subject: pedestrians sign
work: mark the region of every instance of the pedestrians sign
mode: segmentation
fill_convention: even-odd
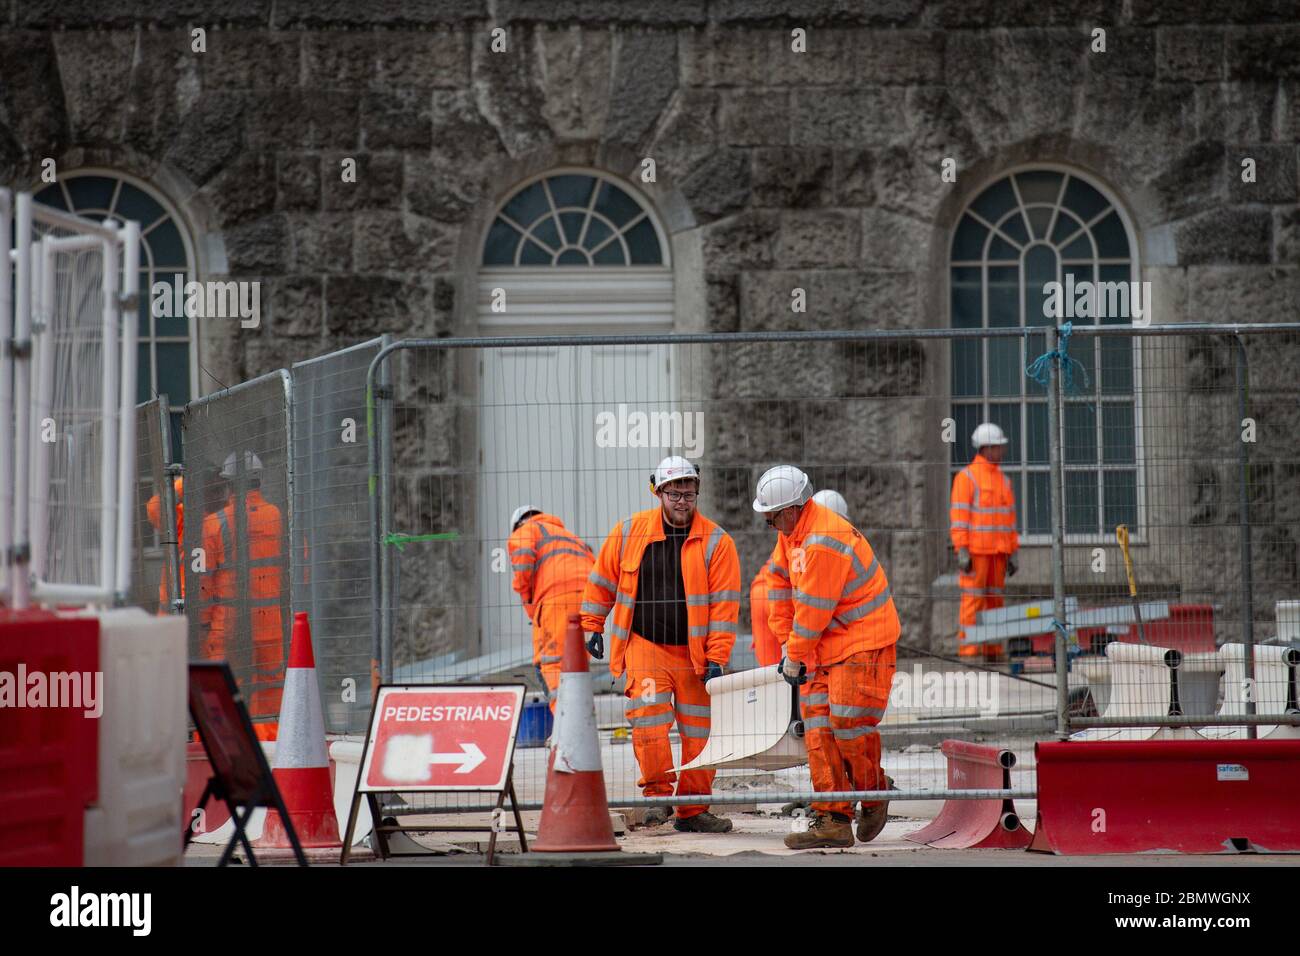
[[[369,803],[378,853],[386,860],[391,854],[387,840],[390,833],[482,830],[491,831],[486,862],[491,866],[498,832],[516,831],[522,851],[528,848],[512,783],[513,753],[526,690],[524,684],[463,685],[384,685],[377,689],[361,766],[355,789],[340,863],[347,864],[361,797]],[[377,795],[396,792],[473,792],[498,794],[491,827],[454,825],[404,826],[386,818]],[[502,808],[508,795],[515,826],[507,824]]]
[[[501,791],[505,786],[525,692],[522,685],[476,686],[406,687],[382,687],[373,713],[366,758],[360,778],[362,791]]]

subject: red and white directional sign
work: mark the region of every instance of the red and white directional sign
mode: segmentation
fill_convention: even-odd
[[[461,685],[439,686],[381,686],[370,729],[366,756],[358,784],[358,791],[500,791],[506,787],[525,690],[523,685]]]

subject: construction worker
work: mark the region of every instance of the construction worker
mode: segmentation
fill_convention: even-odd
[[[582,623],[591,655],[603,658],[606,617],[614,611],[608,627],[611,640],[610,672],[616,677],[625,675],[626,712],[632,728],[632,743],[641,773],[638,785],[647,797],[676,795],[709,795],[714,775],[712,770],[691,770],[675,775],[668,729],[675,721],[681,741],[681,764],[689,762],[704,749],[710,730],[710,699],[705,682],[722,674],[736,640],[740,597],[740,571],[736,547],[730,536],[696,509],[700,480],[698,468],[681,456],[663,458],[650,478],[650,492],[659,499],[659,506],[635,514],[614,526],[601,548],[584,592]],[[714,816],[703,803],[676,807],[675,830],[687,832],[720,833],[732,830],[731,820]],[[665,823],[671,812],[657,806],[647,816],[646,824]]]
[[[183,501],[183,478],[179,476],[173,480],[175,499],[175,543],[178,554],[179,584],[179,593],[183,600],[185,592],[184,577],[183,520],[184,516]],[[166,557],[164,561],[159,584],[159,614],[167,614],[173,611],[168,585],[169,576]],[[151,525],[158,531],[163,531],[161,524],[162,511],[160,494],[156,493],[146,503],[146,512]]]
[[[881,745],[876,726],[883,717],[894,677],[896,646],[901,629],[886,577],[865,537],[845,519],[813,498],[808,476],[793,466],[780,464],[759,478],[753,507],[778,534],[771,561],[772,572],[788,589],[771,598],[770,623],[784,647],[780,673],[801,691],[800,700],[813,787],[817,791],[881,790],[890,785],[881,767]],[[791,849],[853,846],[852,809],[848,802],[813,802],[809,830],[788,835],[784,844]],[[857,823],[858,840],[870,841],[884,828],[888,803],[863,803]]]
[[[205,572],[200,579],[204,606],[201,618],[206,626],[200,656],[213,661],[243,650],[237,643],[245,638],[251,642],[251,673],[244,687],[259,739],[276,739],[284,675],[284,652],[281,613],[282,522],[280,509],[263,498],[260,488],[263,465],[258,455],[246,450],[240,456],[230,453],[217,474],[214,495],[222,504],[203,518],[202,537]],[[236,504],[241,496],[247,541],[239,540]]]
[[[547,691],[551,712],[555,710],[560,678],[564,635],[570,614],[580,612],[584,588],[594,563],[594,554],[587,544],[567,531],[561,520],[529,504],[514,510],[507,547],[513,571],[513,588],[519,595],[532,626],[533,660]]]
[[[772,562],[768,560],[762,567],[751,583],[750,596],[752,647],[758,666],[762,667],[774,665],[780,662],[782,655],[781,645],[769,624],[769,606],[768,591],[779,590],[783,587],[781,580],[771,573]],[[847,520],[848,516],[847,502],[838,492],[827,489],[814,494],[813,499]]]
[[[958,655],[997,660],[1002,656],[1000,645],[967,645],[965,628],[976,623],[978,612],[1003,607],[1004,578],[1016,574],[1018,541],[1016,526],[1016,504],[1011,485],[999,467],[1008,439],[997,424],[986,422],[978,426],[971,435],[976,454],[970,464],[954,477],[950,501],[950,534],[958,565],[961,599],[959,616]]]

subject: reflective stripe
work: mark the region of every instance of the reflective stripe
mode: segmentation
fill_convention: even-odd
[[[767,591],[767,598],[770,600],[790,600],[792,597],[792,589],[787,588],[781,589],[772,589]]]
[[[858,576],[846,584],[843,594],[847,595],[852,593],[860,587],[874,579],[880,567],[877,559],[873,558],[871,565],[865,568],[861,565],[861,560],[855,551],[853,558],[853,564]]]
[[[966,475],[973,488],[973,505],[978,507],[980,499],[980,487],[969,467],[961,470],[960,474]]]
[[[222,540],[222,549],[221,560],[223,566],[235,564],[232,554],[233,548],[233,541],[224,507],[215,512],[219,523]]]
[[[838,600],[834,598],[824,598],[808,594],[800,589],[796,588],[793,595],[794,600],[814,608],[826,610],[834,610],[838,603]]]
[[[951,528],[956,529],[970,529],[971,527],[970,522],[961,521],[956,522],[951,522]]]
[[[590,614],[604,616],[608,614],[613,605],[612,602],[603,604],[594,602],[584,602],[581,606],[581,612],[584,614]]]
[[[815,693],[813,694],[806,694],[801,697],[802,702],[812,706],[824,705],[829,702],[829,693]]]
[[[686,599],[687,606],[706,606],[710,603],[708,595],[688,595]]]
[[[644,695],[630,698],[625,705],[625,710],[631,710],[643,707],[649,707],[658,704],[666,704],[670,702],[672,694],[670,690],[654,694],[648,697]]]
[[[998,525],[975,525],[970,529],[975,532],[1015,532],[1016,528],[1014,522],[1009,525],[1000,524]]]
[[[613,592],[617,591],[617,585],[613,582],[605,578],[593,570],[589,575],[588,582],[596,585],[608,591]]]
[[[708,624],[703,625],[690,625],[689,630],[689,637],[693,638],[698,637],[705,637],[708,635],[710,628]]]
[[[838,704],[830,703],[830,716],[845,718],[852,718],[871,717],[882,718],[884,714],[884,708]]]
[[[266,558],[253,559],[248,562],[248,567],[260,567],[277,566],[281,563],[278,555],[274,555]]]
[[[679,735],[683,737],[697,738],[707,738],[710,733],[710,728],[698,727],[678,721],[677,727]]]
[[[555,548],[544,555],[536,561],[536,567],[540,567],[544,562],[554,556],[564,554],[574,555],[585,559],[590,557],[590,553],[570,548]]]
[[[536,553],[534,549],[530,548],[518,548],[514,550],[514,555],[519,556],[524,555],[536,557]]]
[[[1015,514],[1015,508],[1011,506],[1005,506],[1003,507],[980,508],[972,507],[969,508],[970,511],[977,514]]]
[[[822,715],[805,718],[803,722],[805,730],[822,729],[830,729],[830,717]]]
[[[632,523],[632,518],[629,517],[623,521],[620,541],[619,554],[619,562],[621,563],[623,552],[629,537]]]
[[[823,545],[832,549],[846,556],[852,556],[854,552],[852,545],[848,542],[842,541],[828,535],[815,534],[808,537],[804,543],[806,547],[811,547],[815,545]]]
[[[531,561],[526,563],[512,563],[512,569],[516,571],[526,571],[531,569],[535,566]]]
[[[706,571],[711,564],[713,555],[718,545],[721,541],[725,534],[721,527],[715,526],[706,544],[705,561]]]
[[[543,655],[540,659],[540,664],[557,663],[562,662],[562,656]]]
[[[788,582],[789,580],[789,571],[783,567],[770,562],[771,572],[778,577]]]
[[[608,626],[608,630],[611,636],[617,637],[624,640],[628,640],[628,632],[629,631],[612,622]]]
[[[741,599],[741,592],[729,590],[718,590],[710,593],[709,597],[712,603],[721,603],[729,601],[734,601],[739,602]]]
[[[627,719],[633,728],[643,728],[667,725],[673,723],[674,717],[673,712],[669,711],[661,714],[651,716],[633,717],[629,716]]]
[[[797,620],[793,622],[793,632],[802,638],[809,639],[814,639],[818,637],[818,633],[804,627]]]
[[[841,626],[862,619],[885,604],[891,597],[890,589],[887,585],[884,590],[874,598],[866,603],[834,617],[833,620]]]
[[[849,728],[832,728],[833,735],[837,739],[843,740],[852,739],[868,734],[877,732],[877,727],[870,725],[864,725],[859,727]]]
[[[619,606],[630,608],[634,606],[635,601],[632,597],[622,592],[618,592],[616,595],[616,601]]]
[[[711,713],[710,705],[696,705],[678,702],[675,707],[676,711],[680,714],[697,717],[709,717]]]
[[[738,625],[736,622],[722,621],[713,621],[710,625],[710,629],[715,632],[724,633],[729,633],[734,635],[738,635]]]

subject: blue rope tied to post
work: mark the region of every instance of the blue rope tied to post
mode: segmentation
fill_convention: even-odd
[[[1026,375],[1044,388],[1048,387],[1050,380],[1050,363],[1054,361],[1061,370],[1064,392],[1073,390],[1073,370],[1076,365],[1083,377],[1085,389],[1090,386],[1086,369],[1083,364],[1068,354],[1068,345],[1072,330],[1072,322],[1067,322],[1059,328],[1060,337],[1057,348],[1046,352],[1033,361],[1026,369]]]

